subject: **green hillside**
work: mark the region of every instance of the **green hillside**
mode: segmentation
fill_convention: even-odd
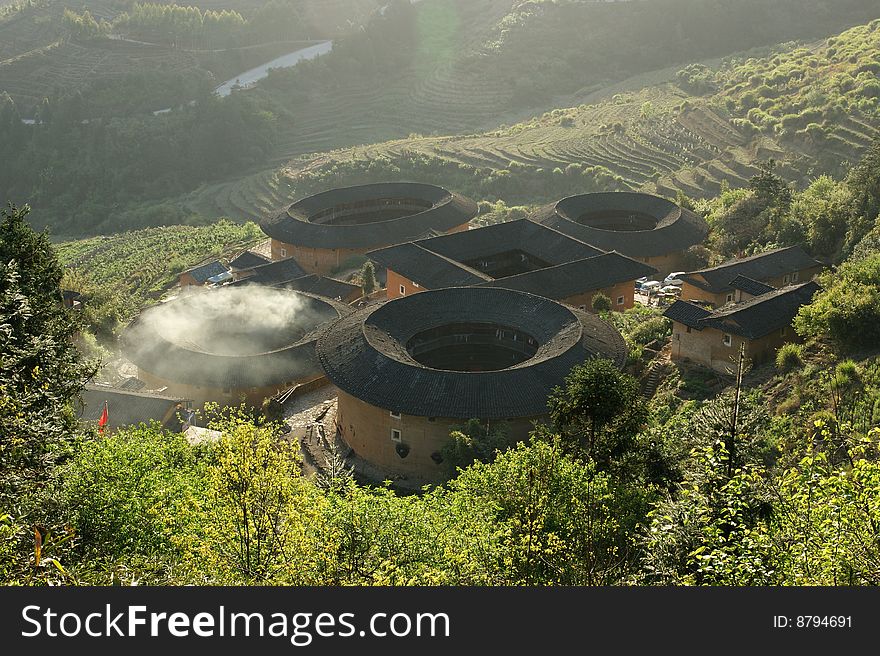
[[[759,171],[761,161],[777,159],[779,175],[804,187],[818,173],[844,174],[846,167],[860,158],[880,129],[877,71],[880,67],[880,19],[809,46],[791,44],[759,56],[731,58],[713,68],[695,64],[668,76],[669,82],[618,93],[596,103],[560,109],[491,132],[447,137],[416,137],[333,151],[314,157],[301,157],[282,169],[252,175],[238,181],[206,187],[188,198],[188,206],[199,213],[243,218],[265,216],[300,195],[335,185],[399,177],[443,183],[481,199],[501,199],[514,204],[546,202],[565,194],[594,189],[641,189],[673,197],[680,191],[696,199],[714,196],[725,186],[742,186]]]
[[[197,40],[173,35],[178,26],[170,16],[162,20],[160,29],[150,30],[120,20],[123,14],[133,14],[137,5],[133,0],[90,0],[75,3],[64,0],[32,0],[0,13],[0,93],[8,93],[24,116],[31,116],[45,97],[52,102],[77,91],[88,98],[108,86],[118,94],[131,76],[161,76],[163,83],[147,84],[151,96],[138,105],[121,103],[109,92],[93,103],[88,116],[124,116],[131,112],[161,109],[197,98],[201,87],[209,89],[237,74],[297,49],[310,40],[335,38],[363,23],[380,4],[377,0],[303,0],[293,3],[239,0],[180,2],[180,9],[191,6],[214,16],[215,38]],[[193,17],[192,10],[180,22],[190,28]],[[73,11],[75,20],[64,12]]]
[[[297,118],[284,125],[278,156],[292,156],[352,145],[405,137],[412,133],[441,135],[485,130],[551,109],[574,104],[571,100],[637,74],[786,41],[829,36],[845,28],[878,17],[875,5],[861,0],[843,0],[829,13],[823,2],[780,0],[770,3],[753,0],[729,0],[710,4],[700,0],[661,0],[608,3],[570,1],[546,2],[499,0],[427,0],[414,6],[411,22],[402,21],[389,37],[395,45],[392,66],[386,66],[381,42],[352,53],[342,47],[313,66],[280,72],[260,87],[267,95],[283,103]]]
[[[206,226],[168,226],[123,233],[109,237],[99,237],[62,243],[56,247],[59,261],[66,269],[64,287],[86,294],[87,323],[106,338],[110,336],[119,323],[128,321],[144,307],[156,301],[175,282],[179,273],[212,258],[228,257],[265,239],[255,224],[235,224],[226,220]]]
[[[120,19],[110,30],[117,36],[165,39],[160,46],[104,38],[106,27],[88,22],[84,13],[70,20],[76,29],[99,30],[95,38],[66,37],[42,54],[0,61],[0,90],[6,73],[15,93],[35,99],[58,81],[83,88],[40,105],[40,124],[22,125],[26,113],[14,99],[0,94],[0,141],[12,155],[0,181],[10,198],[31,203],[37,216],[58,235],[82,236],[189,220],[186,216],[259,218],[303,194],[339,184],[400,177],[438,181],[482,199],[526,205],[589,189],[644,189],[668,195],[712,196],[726,183],[741,185],[758,171],[759,162],[774,157],[786,179],[802,182],[823,171],[839,172],[874,137],[876,110],[871,81],[877,27],[874,23],[825,42],[752,51],[756,58],[706,59],[695,65],[690,52],[710,57],[789,36],[827,32],[866,13],[876,18],[876,8],[862,0],[846,0],[830,15],[819,1],[800,2],[793,19],[790,0],[767,6],[744,0],[722,0],[728,12],[708,11],[695,0],[657,0],[651,3],[516,3],[509,0],[426,0],[417,4],[393,3],[335,42],[332,53],[290,69],[275,70],[254,89],[218,100],[209,93],[219,74],[292,45],[288,42],[250,42],[273,29],[264,23],[287,5],[265,4],[248,18],[223,19],[240,26],[207,34],[205,14],[179,7],[167,11],[175,29],[153,36],[157,9],[142,10],[140,22]],[[819,94],[801,92],[795,80],[833,79],[838,69],[853,79]],[[367,3],[338,0],[339,16],[368,14]],[[148,112],[184,97],[196,100],[157,118]],[[777,67],[793,78],[789,88],[767,85]],[[204,51],[218,39],[246,45]],[[841,119],[830,129],[816,111]],[[143,60],[136,73],[124,72],[134,60]],[[299,37],[315,36],[297,22]],[[38,12],[42,4],[16,13]]]

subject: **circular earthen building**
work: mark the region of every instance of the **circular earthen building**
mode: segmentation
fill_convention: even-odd
[[[470,221],[479,213],[476,203],[460,195],[430,184],[400,182],[371,184],[335,189],[302,199],[280,214],[262,222],[261,228],[272,240],[272,260],[293,258],[308,273],[326,274],[339,267],[349,258],[379,248],[435,235],[466,230]]]
[[[538,211],[534,220],[604,251],[615,251],[654,267],[663,275],[685,268],[685,256],[689,247],[703,243],[708,233],[708,226],[702,217],[665,199],[648,194],[629,192],[607,192],[571,196]]]
[[[339,389],[337,423],[341,436],[358,457],[410,487],[443,480],[450,474],[441,454],[451,430],[471,419],[506,422],[510,439],[525,439],[535,423],[547,417],[547,398],[574,366],[590,358],[608,358],[622,368],[626,357],[626,345],[617,330],[598,317],[545,298],[522,292],[493,288],[449,288],[416,294],[369,306],[336,321],[318,340],[317,353],[326,375]]]
[[[122,334],[125,354],[138,368],[138,377],[152,388],[203,404],[207,401],[236,405],[243,401],[258,407],[264,399],[296,384],[320,384],[325,378],[315,352],[315,343],[322,329],[348,312],[347,306],[303,292],[247,286],[243,287],[228,287],[189,294],[146,310]]]

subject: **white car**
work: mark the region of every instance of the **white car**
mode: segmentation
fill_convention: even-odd
[[[683,280],[680,278],[686,274],[686,272],[681,271],[679,272],[673,272],[668,275],[663,281],[663,285],[672,285],[679,286],[683,285]]]
[[[640,290],[644,293],[653,293],[657,291],[662,287],[661,283],[657,281],[649,280],[641,285]]]
[[[679,295],[681,292],[681,287],[674,285],[666,285],[661,288],[659,292],[666,294]]]

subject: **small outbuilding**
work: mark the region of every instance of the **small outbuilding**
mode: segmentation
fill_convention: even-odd
[[[741,347],[745,344],[745,356],[756,365],[772,358],[782,344],[799,340],[791,325],[799,309],[810,302],[819,288],[817,283],[811,281],[768,291],[740,302],[734,302],[717,309],[706,307],[684,300],[675,301],[663,314],[673,321],[673,328],[671,356],[673,360],[685,360],[701,364],[723,373],[727,372],[739,355]]]
[[[760,284],[774,289],[801,282],[806,282],[822,271],[823,266],[798,246],[772,250],[749,257],[734,259],[717,266],[687,273],[683,278],[681,300],[700,301],[706,302],[716,307],[741,300],[743,295],[755,297],[762,288]]]

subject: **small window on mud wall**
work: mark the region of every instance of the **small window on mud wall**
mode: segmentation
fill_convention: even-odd
[[[726,302],[732,302],[734,299],[734,295],[732,294],[727,294],[726,298]]]
[[[723,341],[724,345],[728,347],[732,345],[732,336],[729,334],[724,334],[723,337]]]
[[[391,440],[394,442],[400,443],[402,440],[402,434],[400,430],[396,429],[391,429]]]
[[[625,303],[625,297],[623,296],[621,296],[617,298],[617,305],[624,305]]]
[[[389,412],[390,416],[395,419],[399,419],[401,418],[401,414],[392,410],[392,411]]]
[[[405,286],[401,285],[399,286],[400,294],[405,296],[406,290]]]
[[[282,258],[287,257],[287,251],[285,248],[281,248],[280,250],[280,254]]]

